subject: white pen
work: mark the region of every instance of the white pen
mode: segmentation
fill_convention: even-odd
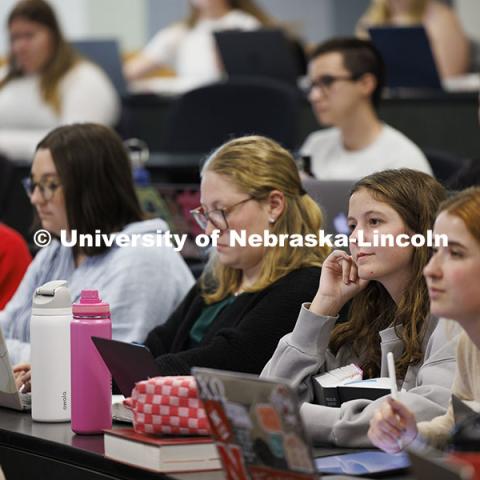
[[[394,400],[398,400],[398,394],[396,378],[395,366],[393,353],[392,352],[388,352],[387,356],[387,360],[388,372],[390,380],[391,386],[391,395]]]

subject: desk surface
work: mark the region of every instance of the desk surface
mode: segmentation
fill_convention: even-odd
[[[41,423],[32,421],[30,414],[26,413],[20,413],[0,408],[0,461],[7,480],[12,480],[30,478],[66,479],[73,480],[79,479],[86,480],[93,479],[98,480],[115,479],[168,479],[165,475],[155,474],[115,462],[104,457],[104,448],[103,435],[80,436],[73,433],[70,427],[70,423]],[[37,475],[40,470],[43,476]]]
[[[172,478],[164,475],[151,473],[137,468],[127,466],[104,457],[104,444],[102,435],[79,436],[72,432],[69,423],[45,423],[33,422],[29,413],[20,413],[0,408],[0,464],[3,469],[7,480],[12,480],[30,478],[37,478],[80,480],[135,479],[139,478],[143,480]],[[314,449],[317,456],[322,456],[350,451],[349,449],[329,448]],[[384,478],[408,480],[412,478],[407,475],[398,475]],[[38,472],[43,472],[40,477]]]

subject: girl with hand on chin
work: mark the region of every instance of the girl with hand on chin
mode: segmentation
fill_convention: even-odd
[[[314,442],[330,442],[341,446],[358,447],[370,445],[367,434],[370,419],[381,402],[361,399],[345,402],[339,409],[318,404],[312,386],[315,375],[355,362],[363,371],[364,378],[387,376],[387,352],[394,352],[400,386],[406,390],[405,401],[425,420],[445,412],[449,397],[454,368],[454,353],[455,339],[447,340],[444,326],[429,314],[428,294],[422,271],[428,260],[428,247],[388,247],[362,246],[358,241],[372,242],[375,233],[393,235],[418,233],[425,235],[432,225],[438,205],[447,196],[444,188],[428,174],[408,169],[382,171],[363,178],[354,185],[349,201],[348,220],[351,229],[350,244],[351,255],[341,251],[334,251],[324,262],[318,290],[312,302],[303,306],[293,332],[282,338],[274,354],[262,372],[263,377],[285,378],[296,384],[303,403],[301,413],[307,428]],[[339,311],[350,301],[348,321],[337,324]]]
[[[465,330],[460,335],[457,351],[457,367],[452,392],[463,401],[474,402],[478,405],[480,401],[480,385],[478,381],[480,374],[480,299],[478,285],[478,274],[480,267],[480,188],[476,187],[459,193],[442,204],[434,228],[434,233],[448,235],[448,246],[437,248],[424,271],[430,297],[432,314],[454,320]],[[446,414],[435,418],[428,422],[416,422],[423,419],[415,414],[415,410],[400,397],[399,402],[389,398],[379,407],[372,420],[368,436],[374,445],[388,452],[397,452],[406,447],[423,446],[424,442],[440,448],[445,446],[455,421],[451,403]]]

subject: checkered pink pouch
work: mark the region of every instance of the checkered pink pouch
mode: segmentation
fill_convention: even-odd
[[[138,382],[132,392],[132,396],[127,403],[133,412],[133,420],[134,430],[139,433],[158,434],[191,435],[209,435],[209,427],[204,408],[199,398],[195,381],[192,376],[167,376],[165,377],[157,377],[144,381]]]

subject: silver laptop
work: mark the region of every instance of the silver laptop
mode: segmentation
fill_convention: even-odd
[[[8,350],[2,330],[0,329],[0,407],[4,407],[20,411],[25,410],[30,410],[31,406],[31,397],[30,393],[21,393],[17,390],[11,364],[9,358]]]

